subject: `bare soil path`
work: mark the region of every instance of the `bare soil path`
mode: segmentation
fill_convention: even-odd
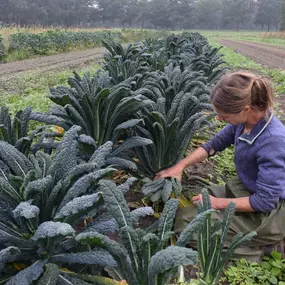
[[[26,74],[31,72],[34,77],[38,78],[47,73],[54,71],[59,71],[69,69],[79,69],[91,63],[98,63],[102,60],[104,52],[107,51],[103,48],[94,48],[86,50],[59,54],[51,56],[47,56],[15,62],[9,63],[0,63],[0,91],[13,89],[13,85],[16,85],[18,79]],[[258,43],[236,40],[222,39],[218,41],[223,45],[233,48],[237,52],[242,54],[252,59],[257,62],[267,66],[271,68],[275,68],[285,70],[285,48],[268,44]],[[285,110],[285,94],[279,99],[282,110]]]
[[[82,51],[78,51],[42,57],[20,61],[8,63],[4,63],[0,64],[0,76],[7,75],[9,74],[11,76],[16,73],[24,72],[33,70],[37,70],[41,73],[43,73],[55,70],[60,70],[68,68],[72,68],[92,62],[96,63],[103,58],[104,48],[95,48]]]
[[[218,42],[228,47],[233,48],[234,51],[244,55],[263,65],[270,67],[268,68],[273,68],[285,70],[285,48],[268,44],[250,42],[246,41],[222,39]]]
[[[14,62],[8,63],[0,63],[0,91],[1,93],[9,91],[13,92],[15,88],[12,86],[16,86],[19,79],[27,74],[32,74],[33,78],[39,78],[45,74],[55,71],[70,70],[80,69],[91,63],[95,64],[100,62],[103,58],[104,52],[107,50],[103,48],[95,48],[86,50],[59,54],[50,56],[46,56]]]

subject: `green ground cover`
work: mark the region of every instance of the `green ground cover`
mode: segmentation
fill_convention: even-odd
[[[270,44],[278,46],[285,47],[285,36],[281,37],[279,37],[280,33],[266,33],[247,31],[208,31],[198,30],[196,31],[200,33],[206,37],[210,40],[214,40],[215,41],[220,39],[243,40],[254,42],[258,42],[263,43]]]
[[[36,111],[42,112],[46,112],[52,103],[47,96],[49,92],[49,88],[54,87],[61,85],[67,86],[66,80],[69,76],[73,76],[72,70],[67,70],[63,71],[57,72],[52,72],[45,74],[41,77],[35,76],[34,72],[29,72],[24,75],[18,76],[15,84],[13,79],[13,89],[10,94],[0,95],[1,105],[7,106],[13,115],[19,110],[26,108],[30,106]],[[85,72],[95,73],[99,66],[98,64],[93,64],[76,71],[82,76]]]

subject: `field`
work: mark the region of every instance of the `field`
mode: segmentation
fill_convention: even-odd
[[[9,101],[14,106],[18,106],[18,101],[23,99],[27,102],[36,102],[32,100],[28,98],[40,98],[43,89],[46,94],[51,86],[63,83],[66,74],[70,73],[66,70],[85,70],[92,66],[93,63],[99,63],[103,56],[103,52],[100,48],[92,50],[80,51],[72,53],[49,57],[45,57],[28,61],[11,63],[9,64],[1,65],[0,76],[0,95],[2,102],[9,105]],[[255,49],[251,53],[256,60],[250,60],[246,57],[242,56],[243,52],[237,49],[228,42],[221,51],[225,56],[227,63],[234,69],[241,69],[257,71],[272,77],[276,87],[276,91],[277,95],[284,93],[285,89],[284,68],[280,71],[258,64],[258,57],[265,61],[263,54],[254,53]],[[285,47],[285,38],[284,33],[272,32],[267,33],[243,31],[239,32],[225,31],[196,31],[207,37],[211,45],[218,47],[222,45],[222,40],[235,40],[231,44],[238,43],[243,44],[235,41],[246,40],[255,42],[268,43],[278,46]],[[12,28],[2,28],[0,31],[7,39],[11,34],[19,32],[25,32],[40,33],[51,29],[49,27],[16,27]],[[131,42],[137,40],[144,32],[132,30],[118,30],[115,32],[124,32],[126,41]],[[276,59],[277,65],[283,65],[284,61],[284,57],[282,54],[280,59]],[[38,111],[42,104],[32,104]],[[79,28],[69,29],[75,32],[82,30]],[[154,35],[156,31],[151,31],[149,35]],[[270,53],[270,45],[265,52]],[[87,31],[98,31],[98,29],[91,29]],[[61,71],[61,75],[57,76],[57,71]],[[242,55],[236,54],[237,50]],[[244,54],[250,58],[250,54]],[[269,62],[270,66],[274,63]],[[28,106],[24,103],[23,107]],[[56,29],[61,27],[52,27]]]
[[[95,276],[102,273],[95,265],[106,267],[110,276],[123,276],[131,285],[162,284],[165,277],[177,284],[186,284],[182,275],[177,279],[177,271],[182,272],[175,260],[189,264],[198,257],[188,247],[180,251],[186,240],[178,240],[175,249],[167,245],[177,242],[171,236],[173,219],[178,206],[189,205],[190,201],[180,193],[182,188],[178,180],[151,181],[156,172],[171,165],[189,151],[208,139],[214,133],[205,129],[204,124],[213,123],[212,110],[208,103],[209,97],[209,88],[227,66],[232,70],[247,70],[270,77],[273,83],[276,97],[276,113],[283,121],[285,108],[285,35],[280,33],[209,31],[198,31],[209,40],[208,51],[216,52],[212,48],[224,46],[219,52],[226,63],[221,65],[219,56],[206,58],[213,64],[210,70],[202,61],[191,69],[198,83],[192,78],[185,78],[185,87],[177,81],[177,70],[169,68],[162,79],[161,75],[168,60],[163,53],[158,58],[153,55],[167,43],[162,36],[170,33],[153,31],[117,30],[112,32],[121,33],[124,44],[157,35],[161,39],[152,39],[144,43],[145,50],[137,46],[118,45],[110,44],[105,50],[100,46],[94,48],[56,54],[17,61],[11,56],[8,63],[0,63],[0,94],[1,106],[7,107],[12,116],[16,118],[5,133],[5,128],[10,119],[6,119],[1,127],[0,152],[0,185],[5,191],[2,198],[14,205],[21,205],[15,213],[15,228],[10,231],[2,218],[0,225],[12,238],[10,242],[16,254],[14,259],[7,253],[9,264],[5,269],[7,280],[17,273],[23,273],[32,262],[30,256],[37,260],[36,265],[47,269],[37,284],[43,284],[51,274],[66,284],[80,280],[94,284],[127,284]],[[265,276],[264,283],[256,284],[282,284],[285,274],[283,265],[285,261],[278,254],[274,254],[259,264],[248,264],[242,259],[238,265],[225,271],[221,284],[229,284],[228,280],[242,281],[246,275],[253,279],[257,276]],[[233,162],[233,148],[199,166],[194,169],[188,169],[183,177],[183,187],[193,187],[192,175],[202,177],[197,183],[221,183],[236,174]],[[217,284],[217,272],[222,272],[224,264],[214,270],[211,266],[216,263],[215,254],[204,255],[200,248],[198,252],[200,259],[209,260],[207,275],[202,263],[200,278],[209,285]],[[227,230],[216,225],[216,233],[211,236],[200,229],[209,224],[209,205],[204,204],[197,229],[205,239],[204,250],[213,238],[219,238],[219,231]],[[12,34],[19,32],[33,32],[39,34],[51,29],[42,27],[22,28],[2,29],[6,47]],[[176,32],[169,44],[167,51],[187,67],[179,52],[180,33]],[[164,95],[179,103],[172,118],[166,111],[167,105],[163,99]],[[158,232],[146,234],[143,230],[160,217]],[[17,246],[24,247],[23,240],[28,241],[24,248],[29,257],[24,261],[17,254]],[[204,39],[196,35],[184,34],[186,42],[192,40],[199,46]],[[191,266],[186,269],[186,277],[194,277],[197,269]],[[17,163],[1,168],[6,156]],[[0,120],[9,116],[3,107],[0,114]],[[189,111],[196,119],[189,124],[187,115]],[[199,98],[198,103],[189,95],[189,89]],[[88,235],[89,226],[99,231]],[[191,109],[186,105],[190,102],[197,107]],[[181,103],[182,97],[176,94],[182,94],[188,99]],[[147,65],[155,66],[156,70],[146,69]],[[119,227],[120,236],[115,236],[116,227]],[[12,179],[8,184],[7,173],[11,174]],[[18,113],[30,106],[34,109]],[[30,130],[26,129],[31,115]],[[184,145],[177,151],[175,144]],[[105,235],[107,228],[115,230]],[[181,125],[177,125],[178,116],[182,121]],[[114,264],[121,264],[118,272]],[[201,67],[205,75],[198,74]],[[46,151],[37,154],[38,148]],[[9,134],[11,128],[17,135]],[[5,281],[0,275],[0,285]],[[108,209],[110,216],[103,216]],[[147,214],[155,215],[147,220]],[[214,77],[214,68],[219,71]],[[113,51],[103,58],[107,51]],[[27,216],[27,209],[33,209]],[[68,263],[82,263],[74,266]],[[82,32],[79,28],[72,32]],[[12,188],[14,193],[7,195]],[[230,214],[226,223],[231,221]],[[208,57],[211,52],[202,55]],[[73,70],[78,73],[74,77]],[[148,106],[152,99],[152,107]],[[216,126],[214,132],[221,127]],[[43,129],[43,123],[48,125]],[[123,196],[131,188],[130,192]]]
[[[197,32],[198,32],[205,36],[209,39],[217,40],[222,39],[243,40],[255,42],[266,43],[279,46],[285,47],[285,33],[283,32],[262,32],[240,31],[203,31],[197,30]]]

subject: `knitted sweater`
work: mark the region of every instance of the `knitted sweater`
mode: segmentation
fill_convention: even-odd
[[[285,128],[276,116],[272,114],[268,120],[261,119],[248,134],[243,133],[244,128],[244,124],[236,125],[229,124],[224,128],[212,139],[202,146],[208,153],[212,147],[215,151],[221,151],[233,144],[235,149],[234,160],[238,176],[246,188],[251,194],[249,200],[251,207],[256,211],[265,212],[269,212],[273,209],[280,199],[285,199]]]

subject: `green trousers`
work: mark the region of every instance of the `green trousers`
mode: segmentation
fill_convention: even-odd
[[[268,213],[256,212],[250,213],[240,212],[236,212],[233,218],[227,238],[228,244],[239,231],[245,234],[254,231],[258,234],[249,243],[242,248],[237,249],[235,253],[235,258],[239,258],[243,257],[251,261],[259,261],[261,256],[264,254],[264,247],[273,246],[282,242],[285,235],[285,201],[281,200],[272,211]],[[244,187],[238,177],[233,178],[223,186],[215,185],[208,187],[209,194],[219,198],[234,198],[247,197],[251,195],[249,191]],[[179,234],[197,214],[196,206],[192,205],[185,208],[179,208],[175,220],[174,231]],[[212,219],[214,220],[223,218],[223,210],[212,215]],[[196,195],[202,190],[197,190]]]

